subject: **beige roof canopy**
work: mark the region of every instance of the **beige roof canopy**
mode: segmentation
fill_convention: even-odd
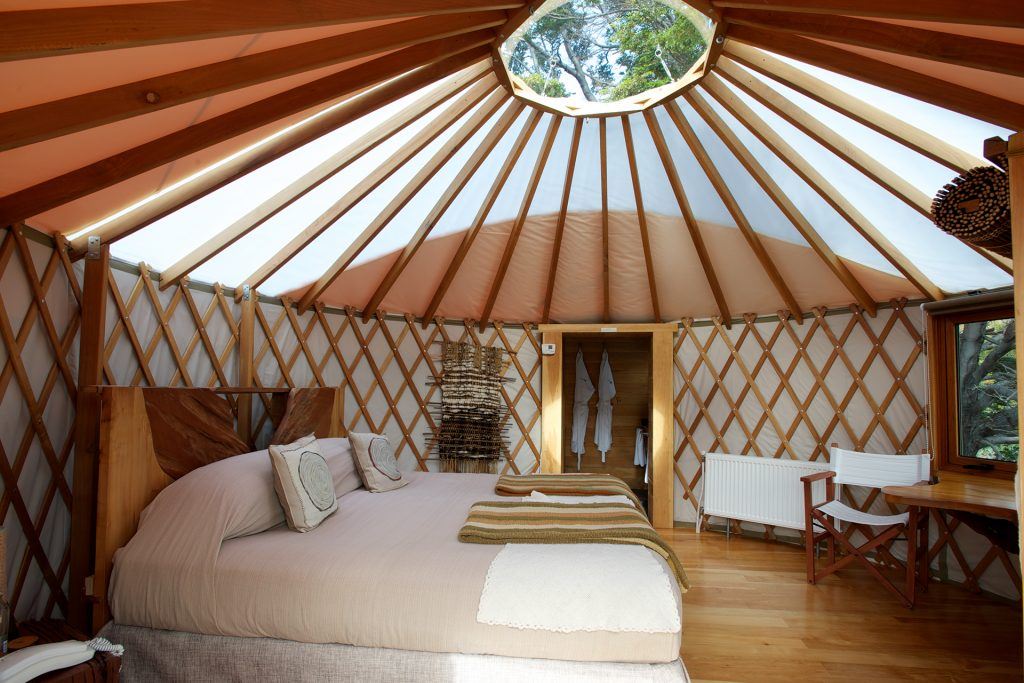
[[[636,321],[788,311],[796,315],[818,306],[856,304],[869,311],[892,297],[926,298],[1009,283],[1009,262],[940,233],[927,219],[932,195],[952,176],[979,164],[983,139],[1024,128],[1024,12],[1012,3],[976,1],[955,12],[945,3],[822,0],[690,2],[716,20],[716,40],[694,81],[669,98],[627,113],[578,118],[518,96],[496,54],[503,36],[529,16],[530,6],[516,0],[400,0],[392,2],[189,0],[174,2],[8,2],[2,5],[0,58],[0,224],[20,222],[70,238],[69,248],[80,256],[88,236],[100,236],[120,258],[149,263],[167,286],[187,277],[293,297],[303,309],[316,302],[359,309],[488,321]]]

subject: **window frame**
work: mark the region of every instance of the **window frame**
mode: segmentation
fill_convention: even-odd
[[[957,325],[964,323],[998,319],[1014,319],[1013,304],[1003,301],[982,301],[945,311],[926,311],[926,329],[929,390],[928,426],[934,464],[938,470],[953,471],[984,477],[1011,479],[1015,476],[1018,464],[960,456],[959,412],[958,405]]]

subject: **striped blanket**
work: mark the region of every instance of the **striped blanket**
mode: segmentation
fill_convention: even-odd
[[[645,512],[639,499],[624,481],[611,475],[600,473],[586,474],[545,474],[523,475],[501,475],[495,487],[495,494],[505,496],[528,496],[535,491],[548,495],[579,496],[610,495],[626,495],[640,512]]]
[[[466,522],[460,530],[458,537],[461,542],[488,544],[526,543],[535,544],[599,543],[639,545],[648,548],[664,558],[672,569],[682,592],[688,589],[687,577],[675,553],[656,532],[643,513],[624,503],[594,503],[576,504],[517,501],[481,501],[472,505]]]

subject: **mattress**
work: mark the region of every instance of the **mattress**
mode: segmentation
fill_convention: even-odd
[[[147,542],[145,523],[132,541],[116,555],[110,602],[116,624],[221,636],[262,637],[309,643],[334,643],[373,648],[583,661],[666,663],[678,660],[681,634],[596,631],[565,633],[480,624],[475,617],[488,568],[502,546],[459,543],[456,536],[473,501],[494,499],[495,475],[410,473],[410,484],[392,492],[372,493],[360,488],[339,498],[339,511],[311,532],[300,534],[282,527],[222,542],[210,567],[190,564],[188,541]],[[676,607],[681,610],[681,597],[674,586]],[[587,581],[585,567],[581,567],[579,581]]]

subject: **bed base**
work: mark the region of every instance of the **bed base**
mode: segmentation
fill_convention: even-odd
[[[121,675],[123,682],[158,681],[189,683],[274,680],[287,681],[382,683],[508,681],[600,683],[626,681],[657,683],[690,683],[681,660],[659,664],[566,661],[455,653],[437,653],[331,644],[308,644],[269,638],[250,638],[215,636],[121,625],[110,623],[99,634],[125,647]]]

